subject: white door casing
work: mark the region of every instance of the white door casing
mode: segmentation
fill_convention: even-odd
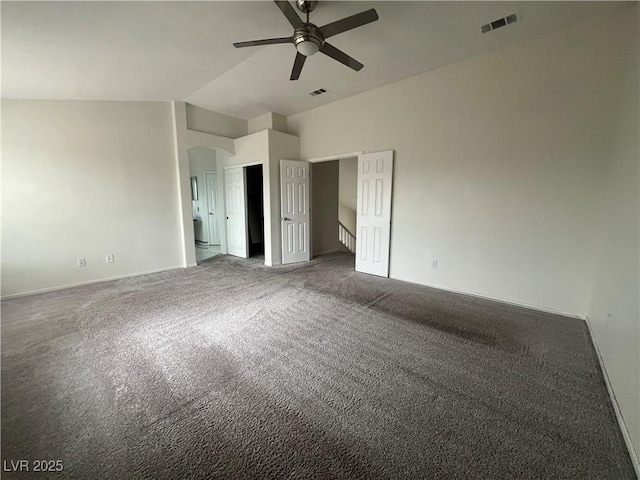
[[[310,249],[310,224],[309,191],[310,186],[309,177],[309,163],[304,161],[281,160],[281,185],[282,263],[287,264],[311,260]]]
[[[235,168],[224,169],[225,187],[227,236],[227,250],[228,254],[244,258],[248,258],[248,245],[246,203],[245,171],[243,167],[237,167]]]
[[[391,222],[391,210],[393,167],[393,151],[380,152],[358,155],[358,161],[357,188],[356,271],[385,277],[389,276],[389,257]]]
[[[209,245],[220,245],[220,231],[218,209],[219,209],[218,200],[218,192],[217,173],[213,172],[205,172],[207,198],[208,218],[209,233],[208,237],[209,241]]]

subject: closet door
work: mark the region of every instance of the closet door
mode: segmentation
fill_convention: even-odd
[[[227,239],[227,250],[228,254],[244,258],[248,258],[248,244],[246,202],[245,172],[243,167],[224,169],[225,181],[226,211]]]

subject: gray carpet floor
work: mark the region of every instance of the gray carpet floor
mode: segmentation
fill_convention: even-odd
[[[64,471],[55,475],[3,473],[3,478],[208,478],[285,479],[310,478],[523,479],[635,479],[586,326],[583,321],[356,273],[351,254],[332,254],[305,264],[267,268],[258,261],[217,256],[196,267],[2,301],[2,460],[62,460]]]

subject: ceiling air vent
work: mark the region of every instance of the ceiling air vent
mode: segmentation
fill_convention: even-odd
[[[504,26],[509,25],[515,23],[518,19],[518,14],[514,13],[504,17],[500,18],[493,21],[487,24],[481,26],[481,33],[486,33],[495,30]]]
[[[316,90],[315,90],[309,93],[311,96],[315,96],[323,94],[327,92],[327,90],[323,88],[321,88]]]

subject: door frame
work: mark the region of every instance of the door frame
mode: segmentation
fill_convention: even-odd
[[[260,165],[262,166],[263,174],[263,197],[267,194],[267,187],[265,187],[265,182],[267,182],[268,178],[265,172],[269,168],[265,168],[265,162],[262,160],[257,160],[255,161],[224,165],[222,168],[222,173],[218,180],[222,188],[222,207],[225,227],[224,236],[224,246],[221,253],[228,253],[227,246],[227,239],[226,218],[227,214],[226,193],[226,185],[224,171],[229,169],[238,168],[243,168],[251,166]],[[266,228],[264,233],[265,251],[265,265],[267,265],[267,256],[266,254],[267,248],[271,248],[271,243],[272,239],[266,234]],[[270,208],[270,203],[263,198],[263,218],[265,218],[265,227],[269,212],[266,210]],[[245,198],[245,215],[247,215],[247,204]]]
[[[189,130],[187,124],[187,104],[182,101],[169,101],[170,111],[171,135],[173,143],[173,165],[175,169],[175,188],[173,192],[177,197],[178,208],[177,212],[178,232],[179,242],[176,246],[175,257],[171,256],[171,268],[184,267],[197,267],[196,257],[190,182],[189,158],[188,151],[192,148],[199,147],[212,148],[227,158],[235,156],[235,142],[233,138],[223,137],[218,135]],[[218,166],[221,162],[221,158],[217,158]]]
[[[335,154],[321,157],[312,158],[307,160],[310,164],[352,158],[357,158],[366,152],[361,150],[355,152]],[[313,236],[313,214],[310,217],[310,231],[311,229],[310,238],[312,242]],[[391,239],[390,239],[389,252],[389,272],[391,268]],[[392,193],[391,216],[393,219],[393,195]],[[390,237],[393,233],[393,221],[390,226]],[[311,200],[310,206],[312,213],[313,211],[312,198]],[[394,164],[395,162],[395,149],[390,149],[394,154]],[[310,189],[311,198],[313,193]],[[375,153],[378,151],[372,151],[371,153]],[[313,182],[311,182],[311,189],[312,187]],[[395,178],[394,180],[391,182],[395,182]]]
[[[337,154],[314,158],[306,160],[310,165],[310,175],[312,175],[312,164],[326,162],[357,157],[365,152],[361,150],[354,152]],[[313,218],[313,181],[310,181],[309,193],[310,195],[310,234],[309,232],[310,240],[310,251],[313,252],[313,231],[314,227]]]
[[[317,163],[344,159],[353,158],[365,153],[365,152],[361,150],[356,152],[338,154],[321,157],[318,157],[307,160],[310,163]]]

